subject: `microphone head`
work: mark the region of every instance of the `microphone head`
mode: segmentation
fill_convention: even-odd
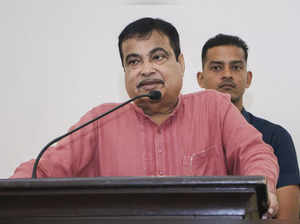
[[[148,95],[151,100],[159,100],[161,97],[161,92],[157,90],[154,90],[150,91]]]

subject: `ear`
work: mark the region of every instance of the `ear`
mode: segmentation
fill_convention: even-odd
[[[247,79],[246,88],[249,88],[251,84],[252,80],[252,76],[253,76],[251,71],[248,71],[247,74]]]
[[[204,85],[204,76],[203,72],[198,72],[197,75],[197,79],[198,83],[201,88],[205,88]]]
[[[182,72],[182,77],[184,75],[185,69],[185,64],[184,57],[182,53],[180,53],[180,55],[178,57],[178,62],[180,65]]]

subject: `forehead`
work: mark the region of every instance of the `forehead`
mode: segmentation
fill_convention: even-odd
[[[122,43],[122,51],[125,59],[128,54],[134,54],[145,55],[149,53],[152,49],[159,47],[163,48],[169,51],[171,48],[170,44],[169,39],[166,35],[160,32],[154,30],[150,35],[146,35],[145,37],[141,37],[135,36],[126,40]]]
[[[208,49],[206,58],[206,62],[215,61],[229,62],[232,61],[241,61],[245,62],[245,55],[243,49],[235,46],[229,45],[225,45],[221,46],[218,46]]]

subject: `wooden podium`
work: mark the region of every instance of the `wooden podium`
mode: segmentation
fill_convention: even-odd
[[[205,223],[210,223],[209,220],[219,220],[224,224],[228,220],[258,220],[267,209],[267,202],[266,181],[264,177],[253,176],[249,177],[227,176],[225,177],[108,177],[86,178],[73,178],[17,179],[6,179],[0,180],[0,223],[43,223],[141,223],[197,223],[201,220]]]

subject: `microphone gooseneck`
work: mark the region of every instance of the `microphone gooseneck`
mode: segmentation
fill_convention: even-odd
[[[41,151],[38,155],[34,163],[33,168],[32,174],[32,178],[37,178],[37,170],[38,164],[42,156],[47,149],[48,148],[53,144],[57,142],[63,138],[68,136],[82,128],[99,119],[118,109],[131,102],[137,99],[145,97],[149,97],[152,100],[158,100],[161,98],[161,94],[160,91],[154,90],[152,91],[150,91],[149,94],[145,94],[137,96],[131,99],[130,99],[123,103],[110,110],[87,122],[67,133],[61,136],[56,138],[47,144]]]

